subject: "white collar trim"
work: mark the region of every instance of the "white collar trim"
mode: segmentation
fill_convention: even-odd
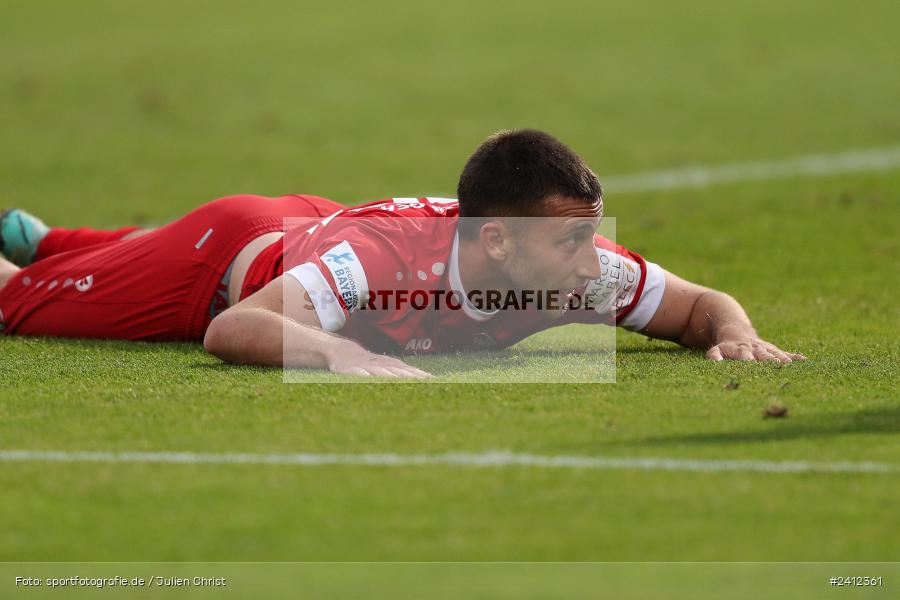
[[[496,315],[500,309],[488,312],[478,309],[469,299],[467,294],[462,285],[459,270],[459,252],[458,248],[459,242],[459,235],[457,231],[454,237],[451,254],[449,261],[449,281],[452,291],[457,294],[457,298],[461,298],[462,309],[467,316],[476,321],[485,321]]]

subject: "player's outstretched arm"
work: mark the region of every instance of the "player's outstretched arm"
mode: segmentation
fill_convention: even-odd
[[[665,276],[665,290],[661,303],[654,316],[642,333],[651,337],[671,340],[690,348],[707,350],[706,356],[712,360],[775,360],[785,363],[806,359],[805,355],[784,351],[759,337],[744,310],[736,300],[727,294],[686,281],[666,271]]]
[[[204,339],[204,346],[207,351],[227,362],[238,364],[328,369],[336,373],[371,376],[426,378],[430,375],[395,358],[370,352],[354,341],[323,331],[316,313],[303,286],[292,277],[279,277],[256,293],[228,309],[212,320]],[[284,297],[305,299],[296,306],[284,306]]]

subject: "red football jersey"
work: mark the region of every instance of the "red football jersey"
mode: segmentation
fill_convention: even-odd
[[[458,205],[456,199],[426,198],[393,198],[339,211],[323,219],[289,228],[283,242],[282,272],[300,282],[309,293],[323,329],[360,341],[366,348],[406,353],[430,353],[454,350],[503,348],[545,328],[573,323],[614,323],[632,330],[642,330],[657,310],[664,291],[663,269],[640,256],[596,234],[593,241],[602,267],[602,276],[576,291],[573,296],[559,300],[568,307],[560,318],[550,319],[540,312],[539,298],[520,305],[504,300],[505,310],[488,310],[487,299],[462,289],[458,260]]]

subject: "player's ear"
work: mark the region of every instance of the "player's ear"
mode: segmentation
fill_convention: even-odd
[[[482,226],[479,232],[481,244],[488,256],[494,260],[503,261],[507,258],[509,252],[511,239],[509,230],[505,223],[498,221],[489,221]]]

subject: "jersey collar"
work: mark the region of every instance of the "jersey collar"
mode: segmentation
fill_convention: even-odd
[[[476,321],[485,321],[496,315],[500,309],[488,312],[478,309],[469,299],[467,294],[463,287],[460,276],[459,269],[459,252],[458,248],[459,242],[458,230],[455,234],[449,261],[449,282],[452,290],[457,296],[462,298],[462,309],[467,316]]]

